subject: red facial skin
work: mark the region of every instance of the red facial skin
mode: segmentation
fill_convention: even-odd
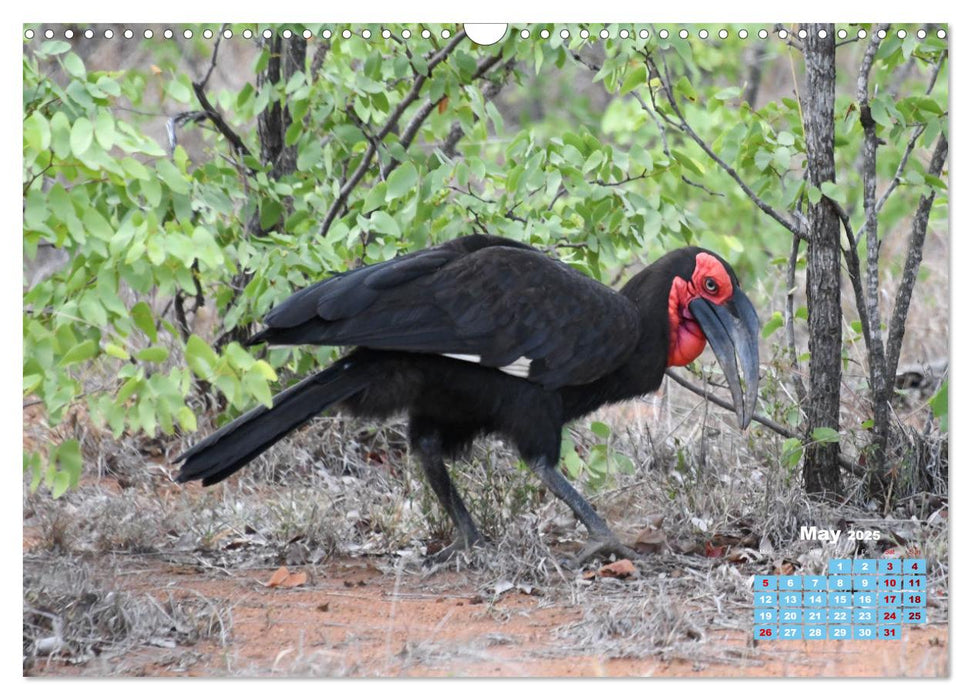
[[[683,366],[688,364],[700,355],[705,348],[706,340],[704,333],[688,308],[688,304],[695,299],[704,298],[716,304],[721,304],[733,295],[733,286],[725,268],[716,258],[703,251],[696,256],[695,268],[691,281],[675,276],[669,295],[669,318],[671,332],[667,366]],[[716,286],[713,292],[707,288],[713,282]]]

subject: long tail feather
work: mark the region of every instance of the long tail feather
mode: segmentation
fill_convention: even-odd
[[[355,394],[366,386],[366,380],[350,361],[341,361],[287,389],[274,397],[272,409],[260,406],[250,411],[223,427],[176,458],[175,462],[185,461],[175,481],[180,482],[202,479],[204,487],[216,483],[228,477],[284,437],[330,406]]]

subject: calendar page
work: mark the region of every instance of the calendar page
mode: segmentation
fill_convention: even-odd
[[[368,678],[948,678],[963,660],[952,653],[949,390],[951,293],[963,280],[950,233],[950,112],[965,86],[950,79],[952,28],[928,7],[872,7],[867,13],[911,22],[778,22],[792,7],[740,7],[750,21],[733,22],[701,7],[590,6],[548,17],[534,8],[479,8],[497,21],[477,24],[467,9],[290,3],[287,22],[261,22],[240,7],[205,8],[206,22],[179,22],[163,2],[145,24],[105,10],[19,24],[20,61],[7,63],[22,106],[7,132],[23,136],[18,224],[22,231],[20,318],[21,339],[7,342],[22,361],[22,674],[43,677]],[[795,12],[834,20],[832,10],[814,5]]]

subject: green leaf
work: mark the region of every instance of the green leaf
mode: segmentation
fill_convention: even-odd
[[[57,499],[70,488],[77,485],[83,466],[80,446],[77,440],[66,440],[57,447],[53,454],[52,463],[57,467],[57,472],[53,475],[52,488],[52,496]]]
[[[838,443],[840,439],[840,435],[835,429],[827,427],[820,427],[812,430],[812,439],[819,443]]]
[[[783,442],[782,449],[782,462],[784,466],[791,469],[798,465],[803,453],[803,449],[802,442],[797,438],[788,438]]]
[[[97,116],[94,123],[94,132],[95,138],[100,146],[107,151],[114,147],[116,135],[115,122],[110,112],[106,111],[100,111]]]
[[[114,229],[104,216],[94,208],[87,208],[83,216],[82,221],[87,233],[99,239],[107,242],[111,240],[115,233]]]
[[[216,367],[218,363],[218,357],[209,345],[199,337],[193,334],[187,341],[185,351],[186,362],[194,373],[200,378],[206,380],[211,380],[215,374]]]
[[[929,404],[935,418],[939,420],[941,425],[941,429],[946,432],[948,428],[949,403],[948,398],[948,382],[946,379],[942,384],[940,388],[930,400]]]
[[[98,343],[94,340],[89,340],[81,342],[74,346],[62,357],[59,366],[64,367],[93,358],[98,354]]]
[[[845,198],[846,194],[843,189],[838,186],[835,182],[829,181],[824,181],[820,186],[822,193],[830,199],[837,202],[841,203],[845,202]]]
[[[767,338],[773,334],[778,329],[783,326],[784,322],[783,315],[777,310],[768,321],[764,325],[762,331],[762,337]]]
[[[132,307],[130,313],[132,319],[137,327],[148,336],[152,343],[157,342],[157,332],[153,315],[150,306],[145,302],[139,302]]]
[[[647,82],[647,70],[645,64],[639,64],[629,71],[621,86],[620,93],[622,95],[626,94],[639,87],[644,86]]]
[[[62,59],[65,70],[72,76],[82,80],[86,78],[85,66],[83,61],[76,53],[68,53]]]
[[[599,421],[595,421],[590,424],[591,431],[600,438],[605,440],[609,438],[611,434],[611,429],[605,424]]]
[[[108,355],[127,362],[130,358],[129,353],[122,347],[116,344],[110,342],[105,344],[104,350]]]
[[[33,151],[38,152],[44,151],[49,148],[51,141],[51,132],[50,125],[45,117],[39,111],[35,111],[24,122],[23,128],[24,132],[24,138],[28,145]]]
[[[268,408],[272,408],[272,394],[266,380],[259,371],[251,371],[244,374],[242,382],[244,389],[257,399],[261,403]]]
[[[40,374],[29,374],[23,376],[23,393],[25,396],[30,394],[43,383],[44,376]]]
[[[416,168],[411,162],[405,162],[393,171],[388,178],[387,185],[386,201],[391,201],[398,198],[407,193],[411,192],[417,183],[418,175]]]
[[[189,190],[189,184],[185,177],[170,160],[162,160],[158,161],[156,168],[160,177],[170,190],[178,194],[188,194]]]
[[[401,233],[400,228],[394,218],[382,210],[378,210],[371,213],[369,220],[371,230],[380,233],[390,234],[395,237],[400,237]]]
[[[74,123],[71,129],[70,138],[70,145],[71,151],[75,156],[79,158],[87,152],[93,142],[94,132],[94,128],[90,120],[84,117],[79,117]]]
[[[186,406],[182,406],[176,413],[176,419],[184,431],[191,433],[197,431],[197,423],[196,418],[191,409]]]
[[[136,359],[147,362],[158,363],[164,362],[169,357],[169,352],[167,348],[157,346],[153,346],[138,351],[135,355]]]

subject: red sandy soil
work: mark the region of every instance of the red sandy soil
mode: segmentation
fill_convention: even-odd
[[[211,638],[192,647],[171,649],[145,648],[117,659],[97,659],[80,666],[38,662],[31,675],[216,676],[519,677],[663,676],[672,677],[946,677],[948,673],[948,629],[944,626],[907,627],[903,640],[892,642],[823,641],[755,642],[740,631],[710,631],[688,655],[613,659],[563,649],[564,640],[552,631],[582,618],[582,608],[565,601],[555,603],[515,588],[492,600],[481,597],[464,572],[438,572],[425,577],[410,570],[398,576],[380,571],[366,560],[345,558],[312,569],[297,568],[291,573],[308,575],[306,583],[292,588],[266,586],[274,573],[272,569],[220,572],[160,563],[126,574],[124,585],[129,591],[205,597],[232,620],[225,646]]]

